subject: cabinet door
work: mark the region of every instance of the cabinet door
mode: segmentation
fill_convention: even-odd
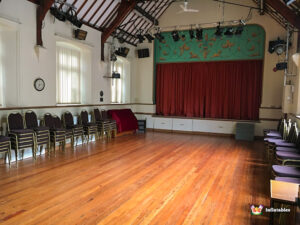
[[[159,129],[172,130],[172,119],[168,118],[155,118],[154,121],[154,127],[155,129]]]
[[[193,123],[192,119],[173,119],[173,130],[182,131],[192,131]]]

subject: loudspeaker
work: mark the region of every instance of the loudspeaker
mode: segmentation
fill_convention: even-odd
[[[281,62],[283,63],[277,63],[276,66],[276,70],[283,70],[287,68],[287,63],[285,62]]]
[[[149,57],[150,53],[149,55],[149,49],[147,48],[145,49],[139,49],[138,52],[138,58],[144,58]]]
[[[76,29],[75,31],[74,29],[74,34],[75,38],[81,40],[85,40],[87,35],[87,31],[85,31],[80,29]]]

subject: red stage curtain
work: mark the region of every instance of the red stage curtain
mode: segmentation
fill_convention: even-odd
[[[243,120],[259,120],[259,109],[261,101],[263,60],[252,60],[250,61],[232,61],[210,62],[184,63],[175,63],[157,64],[156,73],[156,111],[158,115],[173,116],[199,117],[206,118],[242,119]]]

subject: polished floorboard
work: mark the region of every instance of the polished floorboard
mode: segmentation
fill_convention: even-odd
[[[152,132],[144,134],[137,134],[118,137],[110,142],[105,142],[101,140],[78,146],[73,149],[67,147],[65,152],[59,151],[50,157],[46,155],[38,156],[35,162],[31,159],[25,159],[19,162],[18,168],[13,162],[11,168],[4,164],[0,164],[0,224],[121,224],[146,224],[227,225],[268,224],[268,215],[253,216],[249,213],[251,204],[269,206],[269,175],[268,166],[263,157],[263,143],[259,141],[252,142],[236,141],[232,138],[182,134],[172,134]]]

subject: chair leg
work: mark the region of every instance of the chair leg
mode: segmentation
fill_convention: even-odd
[[[18,151],[16,147],[15,151],[16,165],[18,165]]]
[[[71,146],[73,149],[74,145],[74,136],[72,136],[71,139]]]
[[[41,145],[40,148],[40,156],[41,156],[43,148],[43,145]]]
[[[11,148],[9,146],[8,152],[8,156],[9,166],[10,168],[11,160]]]
[[[36,159],[36,151],[35,147],[32,147],[32,156],[35,161]],[[21,152],[24,153],[24,150]]]

